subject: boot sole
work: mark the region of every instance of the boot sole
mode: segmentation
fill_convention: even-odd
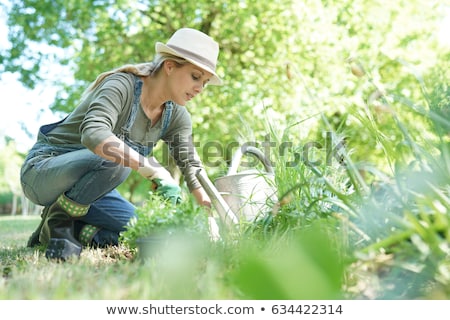
[[[66,239],[51,238],[47,247],[45,255],[47,259],[56,259],[64,261],[72,257],[79,257],[82,251],[82,247]]]

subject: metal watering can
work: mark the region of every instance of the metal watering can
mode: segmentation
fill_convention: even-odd
[[[270,210],[277,201],[277,192],[275,186],[273,167],[272,169],[270,162],[260,150],[252,146],[245,145],[240,147],[233,157],[227,175],[216,179],[215,184],[212,183],[202,168],[197,171],[197,177],[205,190],[209,196],[221,219],[228,224],[237,224],[241,221],[253,221],[258,218],[261,213]],[[254,169],[245,170],[238,172],[239,165],[244,154],[250,154],[254,156],[263,163],[266,172],[262,172],[258,170]]]

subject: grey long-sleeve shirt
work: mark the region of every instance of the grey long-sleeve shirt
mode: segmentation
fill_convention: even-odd
[[[131,112],[136,78],[132,73],[116,73],[107,77],[99,86],[89,93],[66,119],[57,127],[47,134],[48,141],[52,144],[81,144],[93,151],[97,145],[112,135],[117,135],[121,133],[121,129],[125,124]],[[191,191],[201,186],[195,176],[196,170],[203,166],[192,143],[192,127],[191,116],[185,107],[175,104],[169,125],[161,139],[169,144],[171,152],[185,178],[188,187]],[[131,128],[129,138],[133,141],[142,145],[149,145],[156,144],[162,132],[162,120],[152,126],[151,120],[147,118],[140,103],[136,119]]]

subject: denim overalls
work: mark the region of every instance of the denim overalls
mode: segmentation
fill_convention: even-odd
[[[100,228],[94,239],[98,244],[117,244],[119,232],[124,231],[129,220],[135,216],[135,207],[120,195],[116,187],[126,180],[131,171],[130,168],[118,165],[99,156],[81,145],[49,145],[46,135],[65,119],[58,122],[42,126],[38,134],[38,141],[31,149],[21,169],[21,184],[26,197],[36,204],[47,206],[53,203],[60,194],[65,193],[67,197],[81,204],[91,204],[87,215],[76,221],[76,225],[90,224]],[[123,140],[126,144],[144,156],[149,155],[157,141],[147,146],[138,144],[130,140],[129,134],[138,112],[143,81],[136,76],[133,102],[130,114],[118,137]],[[161,119],[162,123],[162,130],[158,140],[164,135],[169,125],[174,105],[172,102],[167,102]]]

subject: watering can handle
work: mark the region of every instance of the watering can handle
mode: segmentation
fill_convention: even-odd
[[[236,174],[242,157],[243,155],[248,153],[253,155],[257,157],[263,164],[267,172],[273,174],[274,172],[270,162],[270,159],[267,158],[262,151],[255,147],[246,145],[242,145],[237,151],[233,157],[231,163],[231,165],[228,171],[228,175],[232,175]]]
[[[210,180],[205,171],[201,169],[197,169],[196,176],[202,186],[211,199],[212,203],[216,208],[223,222],[225,222],[228,226],[237,225],[239,221],[237,217],[233,212],[227,203],[220,194],[214,185]]]

